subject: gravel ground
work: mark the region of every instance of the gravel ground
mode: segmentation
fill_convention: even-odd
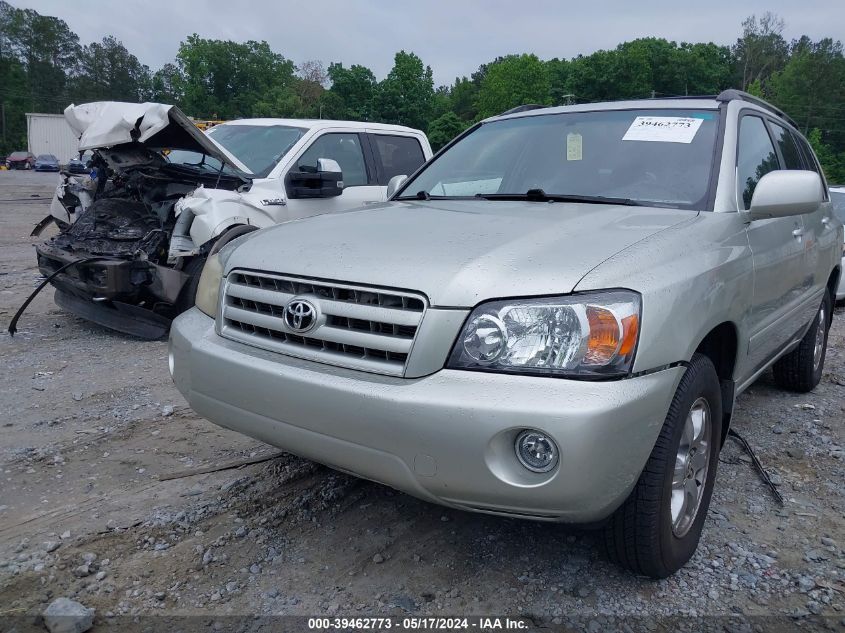
[[[811,395],[778,392],[767,374],[739,399],[733,427],[749,440],[787,501],[779,507],[738,446],[730,440],[723,450],[710,514],[697,555],[682,571],[662,582],[629,576],[603,559],[596,534],[551,525],[450,511],[288,455],[237,469],[165,480],[159,477],[239,459],[273,455],[274,448],[214,426],[193,414],[169,381],[165,342],[143,342],[94,326],[55,307],[50,290],[41,294],[25,314],[13,339],[4,332],[10,317],[39,280],[29,230],[47,212],[56,174],[0,172],[0,352],[2,359],[0,441],[0,616],[34,616],[57,597],[69,597],[95,609],[98,624],[127,615],[281,615],[519,614],[549,625],[576,620],[590,630],[603,630],[611,622],[622,631],[632,622],[672,616],[749,616],[743,626],[767,631],[774,615],[797,627],[821,614],[828,629],[845,629],[845,437],[845,329],[840,308],[834,320],[823,381]]]

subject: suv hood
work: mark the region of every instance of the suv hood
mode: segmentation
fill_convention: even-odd
[[[233,155],[198,129],[188,117],[175,106],[156,103],[93,102],[79,105],[70,105],[63,111],[66,120],[79,137],[79,151],[117,147],[135,142],[154,148],[178,149],[203,153],[218,160],[239,171],[249,174],[250,170]]]
[[[571,293],[582,276],[619,251],[662,230],[695,218],[698,212],[673,209],[584,204],[461,200],[457,201],[392,202],[338,214],[329,214],[284,224],[249,235],[227,254],[226,271],[241,268],[391,288],[421,291],[427,295],[431,304],[443,307],[471,307],[487,299]],[[619,279],[619,287],[625,287],[625,279]]]

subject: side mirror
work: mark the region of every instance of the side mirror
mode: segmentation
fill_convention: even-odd
[[[344,185],[342,171],[336,160],[324,158],[318,158],[316,168],[300,167],[299,171],[291,170],[286,177],[286,188],[288,197],[292,199],[305,198],[328,198],[342,195]]]
[[[801,170],[779,170],[770,172],[762,177],[755,188],[748,214],[751,220],[784,217],[811,213],[817,209],[824,198],[821,178],[816,172]]]
[[[387,199],[390,199],[394,194],[401,186],[407,179],[407,175],[395,175],[388,181],[386,195]]]

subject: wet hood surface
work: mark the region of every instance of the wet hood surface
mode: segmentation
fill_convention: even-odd
[[[669,209],[607,205],[497,201],[417,201],[388,203],[344,213],[324,215],[276,226],[249,236],[230,253],[225,269],[241,268],[385,287],[420,291],[426,294],[433,306],[469,307],[487,299],[569,293],[586,273],[628,246],[669,227],[694,218],[698,212]],[[620,279],[617,287],[625,287],[625,279]]]

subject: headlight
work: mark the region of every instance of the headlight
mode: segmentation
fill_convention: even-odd
[[[197,308],[210,317],[215,318],[217,310],[217,306],[219,298],[219,291],[222,278],[223,267],[218,254],[209,256],[203,269],[198,283],[195,304]]]
[[[447,368],[577,377],[617,377],[627,375],[632,368],[639,332],[640,294],[619,290],[550,298],[494,301],[478,306],[469,317],[452,351]]]

